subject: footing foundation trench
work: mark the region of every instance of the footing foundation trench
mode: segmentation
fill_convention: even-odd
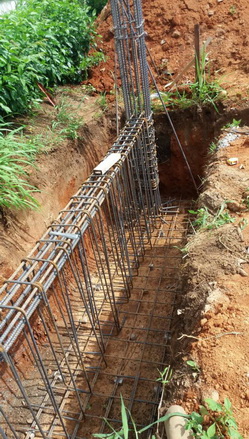
[[[1,437],[36,438],[81,438],[90,437],[93,433],[107,431],[104,418],[120,427],[120,393],[139,427],[154,420],[160,396],[160,387],[156,381],[158,371],[163,369],[170,338],[170,325],[174,298],[178,291],[178,264],[181,257],[176,247],[182,245],[186,231],[185,214],[180,212],[180,207],[169,202],[164,208],[158,202],[150,172],[150,150],[141,146],[148,130],[145,120],[141,118],[129,121],[110,152],[121,151],[121,158],[111,170],[100,176],[92,174],[69,203],[26,259],[1,290],[1,316],[0,325],[2,398],[1,407]]]
[[[172,312],[176,295],[180,292],[179,265],[182,256],[178,248],[184,246],[187,226],[184,202],[161,205],[156,154],[155,135],[152,120],[141,1],[111,0],[117,52],[121,75],[127,123],[107,155],[109,164],[117,153],[112,166],[103,173],[93,172],[26,258],[0,291],[0,369],[1,391],[0,416],[0,437],[25,439],[52,438],[82,439],[108,430],[106,420],[117,428],[121,427],[120,394],[138,427],[147,425],[155,420],[161,391],[157,372],[164,369],[169,349]],[[152,431],[146,431],[143,437],[149,437]],[[97,170],[106,168],[103,164]]]

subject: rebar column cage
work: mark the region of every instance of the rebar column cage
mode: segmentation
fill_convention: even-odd
[[[141,140],[145,149],[147,149],[150,155],[150,176],[154,193],[155,208],[158,209],[160,205],[158,163],[157,165],[155,134],[153,123],[150,98],[148,67],[146,55],[146,50],[144,24],[141,0],[110,0],[114,27],[114,33],[122,87],[126,116],[127,120],[134,115],[139,116],[143,113],[147,122],[143,137]]]

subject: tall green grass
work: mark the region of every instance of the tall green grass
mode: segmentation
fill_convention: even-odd
[[[39,204],[32,194],[39,190],[27,182],[28,174],[28,170],[33,164],[37,150],[36,146],[24,142],[19,134],[22,128],[7,130],[4,124],[0,124],[0,208],[13,208],[17,209],[30,208],[34,209],[38,207]]]
[[[42,83],[46,88],[57,84],[78,83],[86,77],[87,69],[98,62],[103,55],[92,51],[90,56],[88,51],[94,44],[96,33],[94,27],[94,17],[86,3],[75,0],[25,0],[25,2],[19,1],[17,9],[0,17],[0,116],[22,114],[28,111],[32,102],[41,96],[36,82]]]

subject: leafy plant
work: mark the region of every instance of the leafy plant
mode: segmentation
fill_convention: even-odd
[[[235,15],[237,13],[237,9],[235,5],[231,5],[231,7],[229,9],[229,14],[231,15]]]
[[[193,360],[189,360],[185,362],[187,363],[186,364],[191,367],[191,369],[195,372],[200,373],[200,368],[198,364],[194,361]]]
[[[17,209],[28,208],[36,209],[39,205],[38,201],[33,197],[33,193],[39,190],[27,182],[28,173],[27,168],[33,165],[36,149],[34,145],[23,142],[17,138],[17,134],[20,134],[22,127],[13,130],[7,129],[6,124],[2,124],[0,127],[0,207],[15,208]]]
[[[99,14],[107,2],[107,0],[87,0],[88,5],[90,6],[91,10],[95,10],[97,14]]]
[[[194,412],[190,414],[188,420],[186,424],[186,429],[192,431],[193,438],[200,439],[221,439],[225,438],[236,439],[243,439],[238,431],[238,427],[234,417],[232,409],[232,405],[229,399],[225,397],[224,404],[221,404],[209,398],[204,400],[204,405],[200,406],[199,413]]]
[[[189,209],[189,213],[196,215],[196,219],[193,222],[193,226],[198,227],[196,228],[211,229],[217,228],[225,224],[234,222],[236,220],[232,217],[231,217],[227,210],[225,210],[228,201],[224,201],[221,205],[217,213],[214,215],[211,214],[206,206],[197,210],[198,211],[190,210]]]
[[[34,101],[40,98],[41,93],[37,85],[38,81],[45,87],[50,87],[56,84],[79,83],[85,77],[89,68],[103,59],[103,54],[94,50],[96,34],[94,27],[94,14],[90,14],[90,10],[85,1],[80,4],[78,0],[31,0],[19,2],[15,10],[1,16],[0,46],[0,116],[26,113]],[[92,50],[89,56],[89,50],[92,46]]]
[[[239,120],[233,119],[233,121],[229,123],[222,127],[222,130],[225,129],[236,127],[239,127],[240,123],[241,125],[241,120]]]
[[[132,437],[139,439],[144,432],[151,429],[156,425],[162,422],[168,421],[171,417],[178,416],[185,418],[187,421],[185,426],[186,430],[190,430],[194,438],[199,439],[243,439],[238,430],[237,424],[234,418],[231,402],[226,398],[223,405],[216,402],[212,399],[207,399],[204,401],[205,405],[200,405],[200,413],[194,412],[188,414],[178,413],[178,412],[167,414],[156,421],[138,430],[134,420],[132,417],[130,412],[125,405],[121,394],[121,419],[122,425],[119,430],[115,430],[105,418],[105,421],[112,433],[105,433],[93,434],[94,437],[102,439],[128,439]],[[152,439],[155,439],[156,436],[152,434]]]
[[[159,381],[163,386],[166,386],[171,380],[173,372],[169,365],[161,372],[159,369],[158,371],[160,375],[160,377],[155,381]]]

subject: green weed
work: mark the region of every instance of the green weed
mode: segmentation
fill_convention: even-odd
[[[25,140],[27,144],[32,144],[36,147],[37,151],[38,154],[43,153],[47,154],[48,153],[62,142],[65,140],[65,136],[58,133],[51,129],[52,130],[49,130],[43,134],[31,135],[25,136]]]
[[[0,207],[14,208],[17,209],[29,208],[36,209],[39,205],[38,201],[33,197],[33,193],[38,191],[38,189],[27,183],[28,173],[27,167],[34,166],[34,159],[37,151],[34,145],[25,143],[19,135],[22,128],[14,129],[7,129],[6,124],[2,124],[0,127]]]
[[[247,188],[244,195],[243,202],[248,210],[249,208],[249,188]]]
[[[62,138],[68,138],[72,140],[74,140],[78,138],[78,130],[81,125],[83,125],[83,119],[71,115],[69,107],[63,100],[60,105],[57,108],[58,111],[56,119],[52,123],[52,130],[57,130]]]
[[[222,99],[222,93],[224,91],[217,80],[211,79],[209,73],[207,72],[208,68],[208,63],[206,51],[202,50],[200,58],[200,62],[197,68],[197,77],[195,82],[186,84],[173,91],[161,93],[161,96],[163,100],[168,107],[180,108],[184,109],[194,105],[199,105],[210,104],[218,111],[216,103]],[[155,111],[161,109],[161,104],[158,104],[155,100],[152,103],[152,107]]]
[[[194,361],[193,360],[189,360],[185,362],[187,363],[186,364],[191,367],[192,370],[197,373],[200,373],[200,368],[198,364]]]
[[[231,7],[229,9],[229,14],[233,16],[234,15],[237,13],[237,9],[235,5],[231,5]]]
[[[156,421],[140,429],[138,429],[132,416],[130,412],[124,403],[122,395],[121,396],[121,414],[122,426],[119,430],[115,430],[105,418],[106,425],[107,424],[112,432],[110,433],[93,434],[94,437],[102,439],[127,439],[135,437],[137,439],[139,439],[144,432],[152,429],[152,427],[162,422],[165,422],[173,416],[179,415],[187,418],[189,416],[178,413],[170,414],[164,416],[160,418]],[[151,435],[151,439],[155,439],[155,435]]]
[[[159,369],[158,371],[160,375],[160,377],[155,380],[159,382],[165,387],[171,380],[173,372],[169,365],[161,372]]]
[[[200,406],[199,413],[193,412],[189,415],[189,418],[186,425],[186,430],[191,430],[194,438],[199,439],[221,439],[225,438],[234,439],[243,439],[243,438],[238,431],[238,427],[233,414],[231,401],[227,397],[222,404],[218,403],[212,399],[205,399],[204,403],[205,405]]]
[[[151,429],[156,425],[162,422],[168,421],[171,417],[178,416],[185,418],[187,421],[185,426],[186,430],[191,430],[193,437],[197,439],[243,439],[238,430],[237,424],[234,417],[231,403],[228,398],[225,399],[224,404],[220,404],[211,399],[205,399],[204,404],[200,406],[200,413],[194,412],[190,414],[185,414],[176,412],[163,416],[156,421],[140,429],[138,429],[130,412],[125,405],[121,394],[121,416],[122,426],[119,430],[115,430],[105,418],[105,421],[111,431],[110,433],[93,434],[94,437],[101,439],[125,439],[134,438],[139,439],[144,432]],[[150,438],[154,439],[157,437],[152,434]]]
[[[106,110],[108,106],[106,97],[105,93],[102,93],[98,99],[96,101],[97,105],[98,104],[102,111],[105,111]]]
[[[90,84],[86,84],[82,85],[82,88],[83,92],[90,96],[94,95],[96,92],[96,91],[95,87]]]
[[[222,127],[222,130],[235,127],[239,127],[241,123],[241,120],[232,119],[234,120],[230,123],[229,123]]]
[[[193,215],[196,215],[196,219],[192,222],[193,226],[202,229],[214,229],[219,227],[225,224],[234,222],[236,220],[232,217],[231,217],[227,210],[225,210],[228,201],[222,203],[217,213],[214,215],[211,214],[206,206],[197,210],[198,211],[190,210],[189,209],[189,213]]]

